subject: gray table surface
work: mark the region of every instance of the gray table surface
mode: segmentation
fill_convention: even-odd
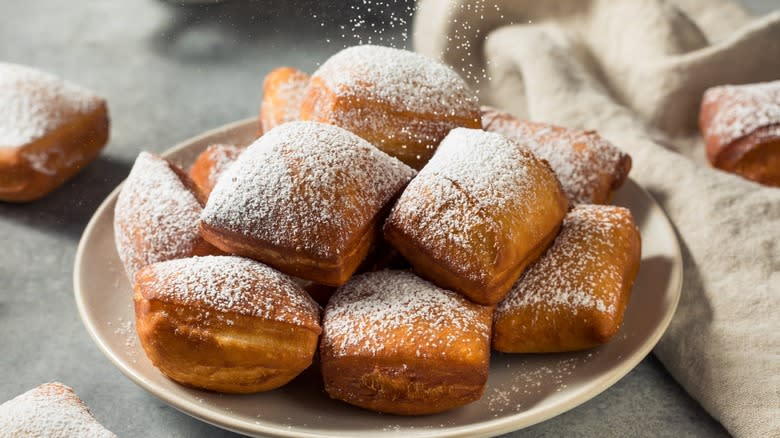
[[[383,35],[362,31],[345,33],[339,26],[345,22],[349,31],[349,8],[340,2],[341,10],[315,2],[283,2],[276,10],[266,2],[235,1],[208,7],[176,6],[151,0],[119,1],[0,0],[0,60],[30,65],[51,72],[98,91],[108,99],[112,121],[111,140],[101,157],[73,180],[43,200],[25,205],[0,204],[0,399],[0,403],[43,382],[58,380],[75,388],[102,424],[122,437],[218,437],[237,436],[178,412],[128,380],[97,350],[80,321],[73,296],[72,277],[74,254],[83,229],[98,204],[126,175],[136,155],[142,150],[161,152],[176,143],[211,128],[256,114],[259,104],[262,76],[277,65],[290,65],[309,72],[335,51],[358,40],[403,39],[401,22],[380,14],[374,21],[398,24]],[[674,382],[656,358],[650,356],[610,389],[581,406],[548,421],[507,436],[726,436],[726,431]],[[752,6],[760,11],[769,9],[772,3],[756,0]]]

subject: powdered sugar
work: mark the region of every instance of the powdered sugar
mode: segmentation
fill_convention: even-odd
[[[309,81],[309,74],[290,68],[281,68],[269,73],[264,86],[264,96],[261,111],[261,121],[263,130],[267,132],[274,127],[286,123],[299,120],[301,104],[306,87]],[[277,79],[277,75],[281,75],[287,73],[284,81]]]
[[[232,256],[207,256],[173,260],[150,265],[140,276],[139,288],[144,291],[144,298],[171,301],[183,305],[225,313],[234,313],[319,329],[319,306],[294,281],[285,275],[261,263],[249,259]]]
[[[107,430],[95,420],[88,408],[72,389],[60,383],[55,382],[43,384],[0,405],[0,436],[7,437],[88,438],[117,438],[114,434]]]
[[[234,163],[243,150],[243,149],[234,145],[224,144],[215,144],[210,146],[203,154],[207,154],[210,164],[208,179],[207,184],[213,188],[221,175]]]
[[[529,148],[538,156],[548,162],[558,178],[570,202],[574,204],[584,204],[605,202],[610,189],[621,182],[626,176],[622,168],[627,155],[593,131],[577,131],[551,125],[520,120],[506,113],[502,113],[490,108],[483,108],[483,125],[485,130],[501,134]]]
[[[462,346],[487,345],[490,336],[489,315],[484,307],[472,303],[455,293],[438,287],[406,271],[380,271],[356,276],[338,290],[327,306],[323,320],[323,344],[337,357],[357,352],[374,356],[381,353],[391,354],[395,351],[415,351],[417,357],[432,358],[433,354],[452,358],[453,350]]]
[[[56,175],[57,169],[49,164],[53,162],[53,157],[63,157],[64,153],[62,149],[55,147],[47,150],[34,152],[30,151],[23,152],[23,154],[32,169],[42,174],[51,176]]]
[[[488,245],[501,245],[503,241],[513,241],[512,230],[521,227],[516,224],[526,222],[529,210],[538,207],[540,192],[532,188],[537,182],[537,172],[530,169],[541,165],[531,152],[500,135],[473,129],[458,128],[451,131],[441,143],[435,155],[408,186],[393,209],[388,220],[438,258],[445,258],[475,280],[480,280],[490,274],[475,255],[476,249]],[[557,184],[550,173],[548,183]]]
[[[55,130],[74,118],[94,111],[104,100],[88,90],[44,72],[20,65],[0,63],[0,138],[0,147],[20,147],[32,142],[36,141]]]
[[[549,355],[545,365],[541,365],[532,358],[521,361],[521,356],[513,356],[511,362],[507,359],[506,368],[512,368],[511,375],[504,377],[501,385],[490,386],[485,395],[488,410],[496,417],[502,414],[524,411],[535,404],[542,398],[549,397],[551,392],[560,392],[566,390],[568,386],[566,382],[573,382],[572,377],[579,367],[586,366],[592,361],[595,355],[592,351],[578,355],[569,356],[555,360]]]
[[[346,97],[363,98],[387,104],[399,110],[408,112],[467,117],[473,114],[472,110],[478,101],[476,96],[458,74],[448,67],[428,57],[404,50],[372,45],[361,45],[345,49],[334,55],[311,76],[320,79],[337,95]],[[370,90],[370,95],[363,94],[368,86]]]
[[[778,125],[778,136],[780,136],[780,81],[742,85],[726,85],[708,89],[704,96],[702,106],[715,104],[718,108],[707,125],[704,133],[705,137],[717,137],[722,144],[730,143],[753,132],[758,129],[772,125]]]
[[[190,256],[201,241],[198,229],[201,207],[193,193],[185,186],[166,160],[142,151],[138,157],[120,192],[115,209],[114,227],[117,250],[131,281],[138,270],[142,267],[155,262]]]
[[[622,207],[595,205],[577,205],[565,218],[559,236],[543,256],[525,272],[506,297],[497,307],[495,317],[499,318],[519,308],[529,307],[553,310],[563,308],[575,315],[583,308],[614,316],[617,312],[618,294],[600,293],[599,287],[605,284],[622,284],[623,266],[618,266],[601,252],[600,246],[609,245],[619,236],[615,229],[631,220],[630,212]],[[531,327],[535,322],[531,320],[526,323]],[[540,316],[544,312],[535,312]]]
[[[476,95],[458,75],[448,67],[434,60],[412,52],[380,46],[365,45],[348,48],[334,55],[313,74],[308,96],[328,96],[304,101],[301,114],[303,119],[327,122],[343,127],[361,136],[387,152],[418,168],[422,167],[432,154],[440,141],[452,129],[460,126],[479,127],[479,105]]]
[[[414,175],[414,171],[399,161],[385,154],[355,135],[338,127],[312,122],[291,122],[273,129],[250,146],[227,171],[219,181],[210,196],[201,218],[206,224],[286,248],[320,257],[335,257],[375,216],[383,207]]]

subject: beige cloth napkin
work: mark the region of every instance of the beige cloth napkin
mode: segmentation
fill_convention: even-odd
[[[634,166],[630,176],[651,192],[676,226],[684,257],[684,282],[680,305],[667,332],[654,351],[675,379],[735,436],[780,436],[780,189],[764,187],[710,168],[704,163],[703,145],[696,128],[700,99],[705,88],[723,83],[745,83],[780,79],[780,12],[752,19],[739,5],[727,0],[544,0],[422,0],[415,19],[414,45],[418,51],[455,65],[480,91],[483,101],[522,116],[572,127],[594,129],[632,155]]]

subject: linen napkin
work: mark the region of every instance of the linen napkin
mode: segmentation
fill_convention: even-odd
[[[765,187],[709,167],[704,160],[703,143],[696,130],[701,95],[708,87],[728,83],[747,83],[780,79],[780,11],[756,19],[730,0],[568,0],[546,1],[522,0],[421,0],[414,24],[414,49],[455,66],[479,91],[483,102],[512,112],[518,116],[578,128],[593,129],[632,155],[634,167],[629,175],[650,191],[674,223],[683,252],[684,270],[682,297],[670,327],[654,351],[675,379],[735,436],[780,436],[780,189]]]

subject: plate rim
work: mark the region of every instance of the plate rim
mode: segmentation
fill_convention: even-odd
[[[256,421],[251,430],[233,421],[229,416],[219,413],[184,398],[172,395],[126,365],[99,335],[95,324],[88,316],[82,288],[81,268],[85,257],[87,237],[93,233],[100,218],[114,202],[123,184],[124,179],[106,197],[94,212],[81,234],[74,259],[73,280],[74,294],[79,316],[90,337],[104,356],[131,381],[167,404],[185,414],[220,428],[255,437],[259,433],[283,437],[317,438],[332,435],[332,433],[318,432],[314,429],[300,430],[264,420]],[[619,366],[600,383],[538,415],[530,422],[526,421],[518,428],[518,418],[522,412],[503,417],[460,426],[450,427],[443,431],[432,429],[426,431],[420,430],[415,436],[439,436],[444,437],[473,436],[492,436],[526,428],[550,419],[575,408],[605,391],[629,373],[652,351],[668,328],[676,312],[681,296],[683,281],[683,261],[679,238],[676,229],[663,208],[645,188],[629,177],[625,184],[631,184],[654,203],[672,233],[674,243],[673,260],[669,288],[674,288],[674,302],[670,304],[670,309],[650,336],[642,344],[637,353],[622,361]],[[257,123],[257,117],[250,117],[219,126],[180,142],[159,154],[164,157],[168,157],[210,137]],[[396,431],[378,431],[372,431],[371,435],[392,436]]]

